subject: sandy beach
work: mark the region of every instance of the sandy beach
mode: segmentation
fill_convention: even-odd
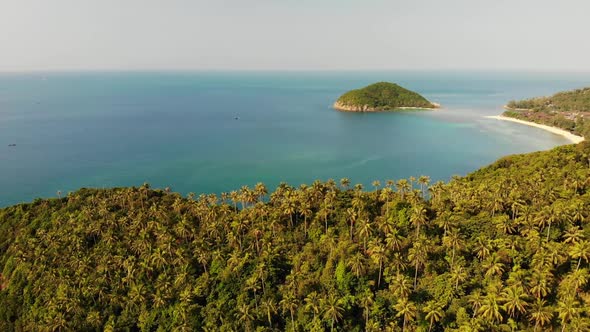
[[[498,115],[496,116],[485,116],[487,118],[505,121],[509,121],[538,128],[545,130],[564,137],[574,143],[579,143],[585,140],[582,136],[575,135],[565,130],[558,128],[546,125],[539,124],[532,122],[522,120],[504,116],[502,115]]]

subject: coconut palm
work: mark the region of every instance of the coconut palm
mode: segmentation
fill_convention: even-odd
[[[360,306],[363,310],[363,314],[365,322],[365,326],[367,326],[369,322],[369,314],[371,307],[374,303],[374,299],[373,292],[367,289],[360,297],[358,300],[360,302],[358,302]]]
[[[410,280],[405,276],[401,274],[396,274],[391,280],[389,284],[389,288],[396,297],[401,298],[406,298],[411,294],[412,286]]]
[[[408,300],[407,298],[403,297],[394,305],[394,309],[398,312],[395,317],[402,317],[403,319],[402,331],[406,331],[406,327],[408,322],[413,322],[416,317],[417,313],[417,309],[414,303]]]
[[[413,207],[410,217],[410,222],[415,226],[416,232],[415,239],[418,239],[419,234],[421,225],[425,224],[428,220],[427,211],[425,207],[421,205],[417,205]]]
[[[296,326],[295,324],[294,315],[296,310],[297,310],[299,303],[297,299],[289,292],[283,298],[279,303],[284,313],[289,312],[291,320],[292,331],[295,331]]]
[[[352,273],[358,278],[359,278],[365,274],[366,268],[365,266],[366,262],[365,263],[365,258],[362,253],[358,252],[348,260],[347,265],[351,270]]]
[[[383,262],[386,257],[386,253],[385,248],[380,242],[376,241],[372,241],[369,245],[368,251],[367,252],[372,260],[378,267],[378,281],[377,286],[379,289],[380,285],[383,267]]]
[[[246,331],[250,331],[251,327],[251,324],[254,319],[254,317],[251,308],[246,304],[242,304],[238,306],[238,311],[236,314],[236,318],[244,327]]]
[[[261,308],[266,316],[266,318],[268,322],[270,328],[272,328],[272,319],[273,315],[277,312],[277,308],[276,303],[272,298],[269,297],[262,300],[260,308]]]
[[[534,331],[537,331],[538,327],[543,327],[551,322],[553,316],[553,312],[550,307],[546,306],[546,301],[541,299],[537,299],[535,303],[532,306],[529,312],[529,317],[530,315],[529,321],[534,322]]]
[[[503,308],[513,319],[517,313],[524,314],[529,304],[527,302],[527,295],[525,291],[521,285],[517,285],[515,286],[511,286],[503,290],[501,294],[502,300],[504,301]]]
[[[309,294],[306,297],[304,301],[305,303],[304,308],[307,312],[311,312],[313,315],[314,321],[316,317],[320,312],[321,307],[320,306],[320,302],[321,298],[317,292],[314,291]]]
[[[425,190],[428,186],[430,182],[430,177],[422,175],[418,179],[418,183],[420,184],[420,188],[422,195],[423,200],[425,197]]]
[[[425,317],[429,324],[429,331],[431,331],[433,327],[434,323],[436,323],[440,321],[444,315],[444,311],[443,309],[444,305],[433,300],[427,302],[425,307],[421,310],[425,313]]]
[[[420,266],[424,265],[427,260],[428,253],[427,251],[427,247],[423,240],[413,242],[412,248],[410,248],[408,256],[409,259],[412,263],[415,269],[414,280],[414,289],[417,285],[417,281],[418,273]]]
[[[590,242],[585,240],[581,240],[573,245],[569,251],[569,255],[574,259],[578,259],[576,269],[577,271],[580,267],[582,260],[583,259],[587,264],[590,259]]]
[[[562,329],[561,332],[565,331],[568,324],[571,320],[577,318],[579,314],[579,307],[578,309],[579,304],[577,300],[572,296],[568,296],[558,300],[557,307],[558,318],[561,320]]]
[[[321,301],[322,308],[324,319],[330,322],[330,331],[334,331],[334,324],[338,322],[343,316],[344,310],[341,303],[341,299],[336,296],[335,294],[331,293]]]

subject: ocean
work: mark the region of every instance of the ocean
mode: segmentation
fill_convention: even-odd
[[[590,85],[590,75],[571,73],[500,72],[482,71],[252,72],[229,72],[62,72],[0,73],[0,206],[30,201],[38,197],[55,197],[58,190],[64,194],[82,187],[100,187],[139,186],[146,181],[156,188],[168,187],[182,193],[221,193],[264,182],[271,190],[282,181],[296,186],[316,180],[348,178],[369,188],[372,181],[427,175],[433,180],[447,180],[454,175],[465,175],[505,155],[549,149],[569,142],[562,137],[536,128],[485,118],[502,113],[502,107],[508,100],[537,96]],[[395,82],[443,105],[441,110],[366,114],[337,112],[330,107],[343,92],[378,81]]]

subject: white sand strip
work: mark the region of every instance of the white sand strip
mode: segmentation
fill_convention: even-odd
[[[564,137],[574,143],[579,143],[585,140],[582,136],[575,135],[565,130],[558,128],[546,125],[539,124],[532,122],[522,120],[504,116],[502,115],[495,116],[486,116],[486,118],[513,122],[538,128],[545,130]]]

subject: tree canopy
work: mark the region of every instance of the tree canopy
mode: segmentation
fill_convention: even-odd
[[[335,104],[335,108],[343,110],[358,111],[376,111],[393,110],[397,108],[409,107],[422,108],[432,108],[437,107],[418,93],[408,90],[394,83],[382,82],[378,82],[370,85],[361,89],[357,89],[347,92],[340,97]]]
[[[587,119],[590,115],[590,88],[584,88],[571,91],[560,92],[548,97],[540,97],[518,101],[510,101],[506,106],[508,110],[503,114],[507,116],[538,123],[558,127],[586,137],[590,137],[590,123]]]
[[[182,195],[144,185],[138,188],[83,189],[60,198],[45,199],[0,209],[0,331],[100,331],[166,331],[170,330],[205,331],[541,331],[553,330],[582,331],[590,330],[590,216],[590,144],[583,143],[525,155],[508,156],[467,176],[432,184],[426,176],[395,181],[375,182],[373,190],[364,190],[361,185],[350,187],[350,180],[318,182],[297,187],[282,184],[271,193],[262,184],[219,195]]]

